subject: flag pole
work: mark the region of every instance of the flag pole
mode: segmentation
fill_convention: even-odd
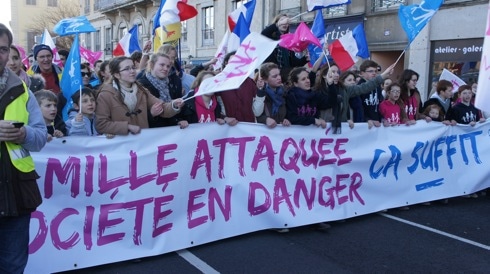
[[[191,99],[196,97],[196,95],[193,95],[193,96],[185,98],[184,100],[183,98],[183,102],[185,102]]]
[[[328,58],[328,56],[326,51],[323,47],[322,50],[324,54],[324,58],[326,59],[328,67],[329,67],[329,69],[331,68]],[[324,46],[326,45],[328,47],[327,37],[325,33],[324,35],[324,42],[325,40]]]
[[[181,47],[182,49],[181,44],[181,38],[178,39],[179,56],[179,67],[181,71],[180,71],[176,74],[179,75],[181,77],[182,77],[181,72],[182,74],[184,70],[182,68],[182,58]]]
[[[408,48],[410,44],[408,44],[404,50],[402,52],[395,62],[394,65],[395,67],[396,65],[401,58]]]
[[[398,58],[395,62],[395,67],[396,65],[403,55],[405,53],[405,49],[404,49]]]
[[[79,112],[81,115],[82,111],[82,85],[80,85],[80,89],[79,90],[80,96],[78,104],[79,104]]]

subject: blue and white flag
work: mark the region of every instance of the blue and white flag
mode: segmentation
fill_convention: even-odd
[[[351,0],[307,0],[307,4],[308,10],[309,12],[320,9],[336,6],[346,4],[350,4],[351,2]]]
[[[431,0],[427,1],[423,0],[420,5],[415,5],[417,4],[406,6],[400,4],[399,13],[399,17],[400,23],[407,35],[409,40],[409,44],[413,41],[418,34],[425,26],[430,20],[440,7],[443,4],[444,0]]]
[[[62,111],[63,120],[67,121],[68,117],[68,112],[72,107],[72,103],[71,96],[76,92],[80,90],[83,84],[82,80],[81,69],[81,60],[79,46],[79,40],[78,35],[75,35],[75,38],[71,47],[71,49],[67,58],[60,82],[60,86],[62,90],[63,96],[66,98],[67,102],[65,106]]]
[[[321,11],[317,11],[313,24],[311,28],[312,33],[317,37],[322,45],[323,46],[326,41],[325,40],[325,36],[326,32],[322,13]],[[315,61],[316,62],[323,51],[323,49],[313,44],[309,44],[311,45],[308,45],[308,50],[310,58],[310,65],[314,66]],[[323,60],[322,64],[326,62],[324,61]]]
[[[86,17],[87,16],[78,16],[80,17],[67,18],[60,20],[54,27],[54,32],[61,36],[64,36],[73,34],[84,33],[95,32],[96,30],[91,24]]]

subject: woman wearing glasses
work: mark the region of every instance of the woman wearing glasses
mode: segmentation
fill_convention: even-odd
[[[405,111],[407,114],[409,120],[416,120],[420,119],[420,114],[419,112],[423,111],[423,106],[420,93],[416,87],[419,77],[418,73],[410,69],[405,69],[402,73],[401,78],[400,76],[399,84],[401,88],[401,92],[400,97],[405,104]]]
[[[113,80],[112,84],[104,84],[100,89],[97,99],[96,118],[97,116],[96,127],[98,133],[119,135],[138,134],[144,128],[149,128],[148,115],[166,117],[172,117],[178,113],[183,103],[182,99],[177,99],[166,103],[152,95],[149,91],[136,82],[136,77],[137,69],[130,58],[122,56],[112,59],[109,64],[109,67]]]

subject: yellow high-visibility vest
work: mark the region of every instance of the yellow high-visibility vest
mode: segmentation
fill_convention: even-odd
[[[27,110],[27,104],[29,97],[28,90],[24,82],[23,85],[24,92],[7,106],[4,117],[4,120],[8,120],[22,122],[27,125],[28,124],[29,114]],[[7,150],[9,154],[12,164],[20,171],[25,173],[30,172],[34,170],[34,162],[28,150],[24,149],[21,145],[11,142],[5,142]]]

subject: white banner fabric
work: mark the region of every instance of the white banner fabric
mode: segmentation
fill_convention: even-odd
[[[487,11],[487,17],[483,47],[481,62],[479,73],[478,80],[477,92],[475,100],[475,106],[481,110],[486,112],[490,112],[490,2]]]
[[[490,169],[490,122],[474,126],[445,126],[440,123],[419,121],[417,125],[367,129],[367,124],[357,124],[352,130],[344,123],[341,134],[333,135],[331,131],[311,126],[299,126],[268,128],[264,125],[242,124],[235,126],[212,124],[193,124],[182,130],[177,127],[143,130],[141,134],[106,139],[101,137],[70,137],[53,140],[39,153],[33,154],[40,177],[38,181],[44,202],[32,216],[31,225],[30,256],[26,273],[44,273],[76,269],[136,258],[157,255],[259,230],[290,227],[349,218],[386,209],[467,194],[489,187]]]
[[[215,76],[203,80],[194,96],[213,93],[220,91],[228,91],[236,89],[249,77],[253,77],[255,69],[257,69],[271,53],[280,41],[274,41],[258,33],[251,32],[240,45],[235,54],[230,57],[227,64],[223,70]]]

